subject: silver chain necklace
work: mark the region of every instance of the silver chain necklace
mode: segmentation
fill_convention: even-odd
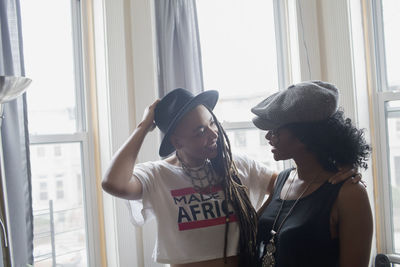
[[[210,192],[212,188],[220,184],[222,180],[215,172],[211,162],[208,158],[205,160],[203,165],[199,167],[195,168],[191,168],[185,165],[185,164],[179,156],[176,151],[176,155],[181,165],[184,172],[190,178],[193,188],[198,192]]]
[[[276,223],[279,217],[285,201],[287,198],[288,194],[290,191],[295,178],[297,174],[297,170],[296,168],[296,172],[290,184],[288,189],[285,194],[284,199],[283,199],[277,214],[275,218],[270,232],[272,236],[269,242],[266,246],[266,252],[262,259],[262,266],[265,267],[274,267],[275,265],[275,257],[274,255],[276,251],[275,241],[275,237],[280,230],[286,220],[293,210],[295,206],[298,202],[299,200],[309,188],[311,184],[315,181],[318,176],[318,175],[310,182],[308,184],[305,188],[297,198],[288,212],[280,224],[277,230],[276,231],[274,230],[275,226]]]

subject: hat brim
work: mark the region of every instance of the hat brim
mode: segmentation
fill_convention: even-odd
[[[271,130],[279,128],[280,125],[277,124],[269,120],[261,118],[257,116],[252,119],[253,124],[258,128],[262,130]]]
[[[166,131],[160,146],[159,153],[160,157],[165,157],[169,155],[175,151],[175,147],[170,143],[170,137],[180,120],[191,110],[199,105],[203,105],[207,107],[212,110],[213,110],[218,100],[218,95],[219,97],[218,91],[213,90],[209,90],[201,93],[197,95],[182,107],[180,111],[177,114],[177,115],[172,121]]]

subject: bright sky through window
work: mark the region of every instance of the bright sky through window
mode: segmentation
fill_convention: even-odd
[[[273,7],[273,1],[257,0],[244,1],[240,0],[202,0],[195,2],[197,6],[202,57],[204,86],[205,90],[212,89],[218,90],[220,94],[220,101],[216,108],[216,113],[221,121],[251,121],[250,107],[278,89],[277,59]]]

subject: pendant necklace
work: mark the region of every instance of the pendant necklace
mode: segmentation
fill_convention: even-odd
[[[311,184],[315,181],[318,176],[318,175],[310,182],[308,184],[305,188],[297,198],[288,212],[280,224],[277,230],[274,230],[275,226],[276,223],[279,217],[285,201],[287,198],[288,194],[290,191],[295,178],[296,178],[297,172],[297,168],[296,171],[287,191],[286,192],[274,221],[270,232],[272,236],[267,245],[266,246],[266,251],[262,259],[262,267],[274,267],[275,265],[275,258],[274,254],[276,251],[275,240],[275,236],[277,235],[287,218],[291,213],[298,202],[299,200],[309,188]]]

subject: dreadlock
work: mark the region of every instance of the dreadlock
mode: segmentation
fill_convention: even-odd
[[[247,191],[247,187],[243,185],[238,176],[238,171],[232,157],[231,147],[228,136],[217,119],[214,113],[209,109],[219,132],[217,144],[218,156],[211,160],[214,170],[222,177],[224,177],[223,182],[224,193],[227,204],[231,204],[234,210],[238,220],[240,232],[239,251],[240,254],[239,261],[241,267],[250,266],[254,266],[257,225],[257,214],[250,201]],[[229,213],[227,211],[225,227],[224,254],[224,259],[226,262],[226,254],[228,238],[229,220]]]

